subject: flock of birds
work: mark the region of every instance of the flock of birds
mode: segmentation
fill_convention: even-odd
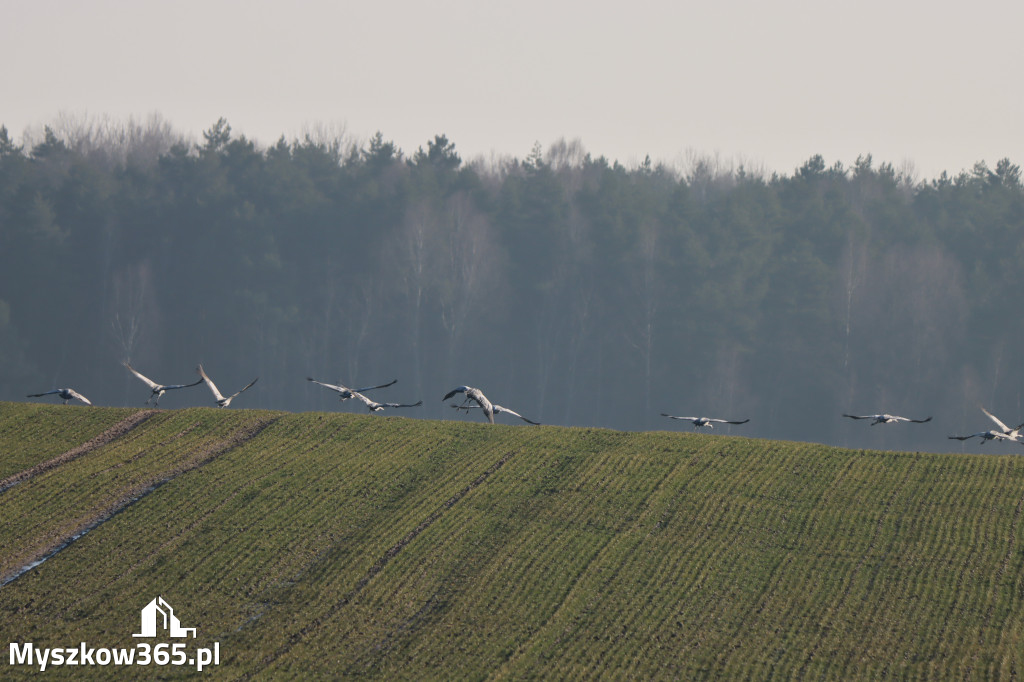
[[[167,391],[192,387],[205,382],[212,393],[215,401],[219,407],[228,407],[236,397],[254,385],[258,381],[258,377],[241,389],[226,398],[205,372],[201,364],[196,368],[200,378],[191,384],[181,384],[165,385],[157,383],[139,372],[126,361],[124,365],[130,372],[148,386],[151,391],[150,397],[144,402],[148,406],[152,400],[154,407],[157,407],[160,399]],[[61,388],[37,394],[30,394],[26,397],[40,397],[48,395],[58,395],[63,401],[64,405],[73,399],[88,405],[93,403],[83,395],[72,388]]]
[[[160,398],[168,391],[189,388],[204,382],[211,392],[217,405],[223,408],[228,407],[235,398],[258,382],[258,377],[232,395],[225,397],[204,370],[201,364],[197,367],[199,379],[192,383],[184,384],[161,384],[144,375],[125,361],[124,366],[150,389],[150,395],[144,404],[158,407]],[[462,404],[452,404],[451,407],[468,413],[473,409],[480,409],[485,419],[493,425],[495,414],[509,414],[533,425],[540,425],[539,422],[533,421],[510,409],[491,402],[480,389],[468,386],[459,386],[445,395],[444,402],[460,392],[466,396]],[[412,403],[378,402],[366,397],[365,392],[389,387],[397,382],[397,379],[384,384],[354,389],[341,385],[323,382],[307,376],[307,381],[311,382],[337,393],[340,401],[356,399],[363,403],[371,413],[381,411],[387,408],[419,407],[423,404],[422,400]],[[73,388],[61,388],[36,394],[28,394],[28,397],[59,396],[65,405],[72,400],[77,400],[87,405],[92,405],[91,401]]]
[[[211,392],[217,406],[227,408],[235,398],[258,382],[258,377],[230,396],[225,397],[206,373],[201,364],[197,368],[199,379],[192,383],[167,385],[158,383],[139,372],[126,361],[123,365],[150,389],[151,393],[145,404],[157,407],[160,399],[167,391],[188,388],[205,383]],[[506,414],[516,417],[531,425],[541,425],[515,411],[490,401],[480,389],[468,386],[458,386],[443,396],[442,401],[447,401],[458,394],[464,395],[462,403],[449,405],[454,409],[468,413],[472,410],[479,409],[484,418],[491,424],[495,423],[495,415]],[[382,384],[354,389],[341,385],[322,382],[307,376],[308,381],[337,393],[340,401],[356,399],[363,403],[371,413],[379,412],[387,408],[421,407],[423,400],[412,403],[378,402],[366,397],[365,392],[386,388],[395,384],[397,380]],[[1024,445],[1024,437],[1021,433],[1024,423],[1012,429],[982,406],[983,413],[990,418],[998,428],[974,433],[964,436],[954,435],[948,438],[963,441],[978,437],[981,443],[989,441],[1009,441]],[[931,416],[924,419],[914,419],[884,413],[867,415],[842,414],[846,417],[855,420],[871,420],[870,425],[902,423],[926,423],[932,420]],[[696,429],[705,428],[712,429],[715,424],[739,425],[747,423],[750,419],[736,420],[704,417],[678,416],[661,413],[661,416],[674,420],[689,421]],[[85,396],[71,388],[62,388],[35,394],[30,394],[26,397],[40,397],[57,394],[65,404],[74,399],[88,405],[93,405]]]
[[[1024,437],[1021,433],[1024,423],[1014,428],[1009,427],[982,406],[982,411],[997,425],[998,429],[992,429],[963,436],[954,435],[947,438],[964,441],[977,437],[983,443],[990,440],[1015,442],[1024,445]],[[870,425],[901,423],[926,423],[932,420],[931,416],[924,419],[915,419],[883,413],[882,414],[862,415],[843,414],[844,417],[856,420],[871,420]],[[673,416],[662,412],[661,415],[670,419],[689,421],[697,428],[706,427],[710,429],[717,423],[737,425],[747,423],[749,419],[739,421],[702,417]]]

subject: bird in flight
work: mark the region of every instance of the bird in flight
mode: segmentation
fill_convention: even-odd
[[[132,367],[126,360],[123,364],[127,368],[138,378],[151,389],[151,394],[145,404],[148,404],[155,399],[153,406],[157,407],[160,399],[166,391],[171,390],[195,386],[203,382],[202,378],[193,383],[184,385],[166,385],[158,384],[142,374]]]
[[[949,436],[949,439],[953,439],[965,441],[971,438],[978,437],[981,439],[981,443],[991,440],[1005,440],[1019,443],[1024,445],[1024,441],[1022,441],[1020,431],[1024,427],[1024,423],[1012,429],[996,417],[982,406],[982,411],[999,427],[998,430],[994,429],[988,431],[975,433],[965,436]]]
[[[30,394],[26,397],[39,397],[52,394],[57,394],[63,401],[65,405],[72,399],[78,400],[87,405],[92,405],[92,403],[84,396],[71,388],[60,388],[38,394]]]
[[[476,408],[480,409],[489,423],[494,424],[494,414],[508,413],[515,416],[534,425],[539,425],[539,423],[529,420],[517,413],[509,409],[498,405],[492,404],[488,398],[484,395],[480,389],[467,386],[460,386],[446,393],[442,400],[447,400],[458,393],[462,393],[466,396],[462,404],[454,407],[461,409],[475,409],[469,402],[476,402]]]
[[[495,414],[509,414],[518,418],[532,425],[541,425],[540,423],[531,420],[512,410],[497,404],[492,404],[493,412]],[[481,409],[479,405],[470,405],[466,404],[462,405],[453,405],[451,407],[458,410],[463,410],[467,412],[472,409]]]
[[[1005,434],[995,430],[975,433],[965,436],[958,436],[954,435],[947,438],[965,441],[975,437],[979,437],[983,443],[989,440],[1005,440],[1019,443],[1024,445],[1024,441],[1019,440],[1019,437],[1008,434]]]
[[[738,421],[713,418],[700,417],[674,416],[664,413],[660,415],[671,419],[689,421],[697,428],[705,427],[709,428],[713,428],[714,423],[730,424],[735,425],[743,424],[749,422],[749,419],[741,420]]]
[[[258,377],[237,392],[225,398],[221,393],[217,387],[206,374],[201,364],[197,367],[197,371],[212,393],[219,407],[225,408],[229,406],[233,399],[256,383]]]
[[[335,385],[322,382],[307,376],[307,381],[309,381],[339,393],[339,400],[344,401],[356,397],[356,393],[363,393],[367,391],[388,387],[396,383],[397,379],[381,385],[365,387],[363,388],[353,389],[340,385]]]
[[[925,423],[931,421],[932,417],[930,416],[925,419],[920,420],[907,418],[888,414],[860,415],[843,414],[842,416],[857,420],[866,419],[873,420],[871,425],[905,422],[914,423]]]
[[[352,395],[366,406],[370,412],[376,412],[384,410],[386,408],[393,408],[416,407],[422,405],[422,400],[412,404],[403,404],[391,402],[377,402],[368,398],[358,391],[351,391]]]

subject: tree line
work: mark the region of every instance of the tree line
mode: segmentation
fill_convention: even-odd
[[[790,175],[753,171],[698,157],[685,169],[645,161],[634,167],[587,154],[579,142],[561,141],[520,158],[464,161],[450,139],[440,134],[408,156],[380,133],[360,145],[342,135],[310,134],[264,147],[239,135],[221,118],[194,143],[158,119],[106,129],[46,130],[35,141],[19,144],[0,126],[0,398],[19,401],[29,392],[72,385],[100,404],[135,405],[147,397],[121,360],[163,383],[191,381],[199,362],[224,385],[261,377],[246,406],[292,410],[335,409],[336,402],[304,377],[354,385],[400,379],[385,399],[426,402],[413,416],[457,418],[439,399],[459,383],[482,387],[492,399],[546,423],[631,429],[678,428],[659,412],[753,419],[734,433],[872,447],[947,449],[949,433],[986,427],[981,404],[1015,425],[1024,421],[1019,357],[1021,319],[1011,307],[1023,285],[1024,201],[1020,167],[1007,159],[921,181],[865,154],[849,167],[814,156]],[[926,427],[868,429],[839,415],[884,411],[936,419]],[[208,395],[180,391],[165,407],[207,403]]]

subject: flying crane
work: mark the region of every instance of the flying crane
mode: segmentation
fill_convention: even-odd
[[[307,381],[309,381],[329,389],[338,393],[340,402],[356,397],[356,393],[363,393],[367,391],[388,387],[398,382],[397,379],[381,385],[352,389],[344,386],[325,383],[317,380],[311,377],[307,377]]]
[[[982,410],[999,428],[998,430],[994,429],[983,432],[979,432],[964,436],[949,436],[949,439],[953,439],[964,441],[976,437],[980,438],[982,444],[987,441],[992,440],[1003,440],[1020,443],[1024,446],[1024,441],[1022,441],[1020,431],[1024,427],[1024,423],[1012,429],[996,417],[983,407]]]
[[[183,385],[166,385],[158,384],[142,374],[132,367],[129,362],[125,361],[124,366],[151,389],[151,393],[145,404],[149,404],[155,398],[153,406],[157,407],[160,399],[166,391],[195,386],[204,382],[202,377],[194,383]]]
[[[739,420],[740,421],[714,418],[700,417],[674,416],[664,413],[660,415],[671,419],[687,421],[691,422],[695,428],[707,427],[712,430],[714,423],[730,424],[735,425],[743,424],[749,422],[749,419]]]
[[[258,381],[258,377],[237,392],[225,398],[213,382],[206,374],[201,364],[197,367],[197,371],[211,391],[219,407],[225,408],[229,406],[233,399],[252,386]]]
[[[80,401],[87,405],[92,405],[92,403],[84,396],[71,388],[60,388],[38,394],[30,394],[26,397],[41,397],[46,395],[57,394],[63,400],[63,404],[67,404],[72,398]]]
[[[497,404],[492,404],[493,412],[495,414],[509,414],[518,418],[532,425],[542,425],[538,422],[533,421],[510,409]],[[450,405],[450,407],[458,410],[462,410],[468,413],[472,409],[481,409],[479,405],[467,405],[469,404],[457,405]]]
[[[446,394],[442,399],[444,402],[458,393],[462,393],[466,396],[464,402],[460,405],[454,407],[467,410],[476,408],[468,404],[472,401],[476,403],[476,407],[481,409],[483,414],[490,424],[494,424],[494,415],[504,413],[511,414],[527,422],[536,425],[540,423],[532,421],[509,409],[498,405],[492,404],[480,389],[468,386],[459,386]]]
[[[351,391],[354,397],[362,402],[367,407],[370,412],[382,411],[386,408],[393,408],[416,407],[422,405],[422,400],[412,404],[403,404],[391,402],[377,402],[368,398],[358,391]]]
[[[907,418],[883,413],[884,414],[865,415],[861,416],[848,414],[842,416],[857,420],[868,419],[873,420],[870,425],[873,426],[879,424],[897,423],[901,422],[918,423],[926,423],[931,421],[932,417],[930,416],[925,419],[920,420]]]

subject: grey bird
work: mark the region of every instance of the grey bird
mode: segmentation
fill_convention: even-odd
[[[532,425],[541,425],[540,423],[531,420],[512,410],[497,404],[492,404],[493,412],[495,414],[509,414],[518,418]],[[480,409],[480,405],[449,405],[454,409],[466,411],[468,413],[472,409]]]
[[[46,395],[57,394],[63,401],[65,405],[72,399],[78,400],[87,405],[92,405],[92,403],[84,396],[71,388],[60,388],[38,394],[30,394],[26,397],[41,397]]]
[[[237,392],[228,397],[224,397],[216,386],[206,374],[201,364],[197,367],[197,371],[200,375],[202,379],[210,389],[219,407],[225,408],[229,406],[233,399],[252,386],[258,381],[258,377]]]
[[[466,398],[463,404],[464,406],[470,401],[476,402],[477,406],[481,408],[486,419],[492,424],[494,423],[494,409],[492,404],[482,392],[477,388],[466,386],[460,386],[448,392],[443,398],[443,401],[447,400],[456,394],[461,393],[465,394]]]
[[[344,386],[325,383],[317,380],[311,377],[307,377],[307,381],[309,381],[334,391],[338,393],[340,402],[356,397],[355,393],[363,393],[367,391],[388,387],[398,382],[397,379],[381,385],[352,389]]]
[[[158,384],[142,374],[132,367],[129,362],[125,361],[124,366],[151,389],[151,393],[145,404],[148,404],[155,399],[153,406],[157,407],[160,399],[166,391],[195,386],[203,382],[202,378],[191,384],[179,385],[166,385]]]
[[[1020,431],[1024,427],[1024,423],[1012,429],[996,417],[983,407],[982,410],[999,428],[983,432],[974,433],[966,436],[949,436],[949,439],[953,439],[964,441],[976,437],[980,438],[983,445],[985,441],[993,440],[1003,440],[1020,443],[1024,446],[1024,441],[1022,441]]]
[[[920,420],[907,418],[883,413],[884,414],[865,415],[861,416],[848,414],[842,416],[857,420],[866,419],[873,420],[871,425],[905,422],[912,423],[926,423],[931,421],[932,417],[930,416],[925,419]]]
[[[662,412],[661,416],[667,417],[671,419],[689,421],[697,428],[706,427],[712,430],[714,423],[731,424],[735,425],[747,423],[749,419],[738,421],[713,418],[701,417],[673,416]]]
[[[389,402],[382,403],[371,400],[358,391],[351,391],[354,397],[364,403],[370,412],[376,412],[384,410],[386,408],[393,408],[416,407],[422,405],[422,400],[412,404],[404,404]]]
[[[462,393],[466,396],[464,402],[455,408],[464,409],[476,409],[472,406],[468,404],[472,401],[476,403],[476,407],[480,409],[489,423],[494,424],[494,414],[508,413],[518,417],[523,420],[535,425],[540,423],[529,420],[517,413],[509,409],[491,403],[489,399],[484,395],[480,389],[467,386],[460,386],[446,393],[442,400],[447,400],[458,393]]]

